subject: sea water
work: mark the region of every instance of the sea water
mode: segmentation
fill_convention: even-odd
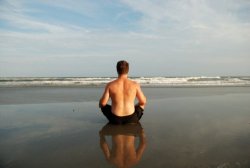
[[[139,83],[144,86],[165,86],[169,87],[196,86],[250,86],[250,77],[242,76],[219,76],[213,77],[199,76],[197,77],[131,77],[131,79]],[[101,86],[115,79],[115,77],[0,77],[0,87],[6,87],[27,86]]]

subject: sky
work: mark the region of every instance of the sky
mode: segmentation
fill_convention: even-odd
[[[237,75],[250,76],[250,0],[244,0],[73,0],[0,0],[0,77],[53,77],[116,76],[116,62],[120,60],[127,60],[130,64],[130,76],[231,76]]]

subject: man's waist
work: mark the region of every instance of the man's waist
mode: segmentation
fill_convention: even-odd
[[[135,112],[135,108],[133,105],[133,108],[129,109],[121,109],[123,110],[120,109],[118,110],[112,107],[112,108],[111,112],[115,115],[119,117],[122,117],[131,115]]]

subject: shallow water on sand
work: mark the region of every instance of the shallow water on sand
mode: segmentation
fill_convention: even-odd
[[[128,165],[134,159],[121,154],[118,149],[127,152],[134,151],[137,157],[137,162],[133,162],[136,167],[216,167],[220,168],[231,167],[235,167],[250,168],[250,162],[250,88],[235,88],[145,88],[144,90],[148,98],[148,104],[141,122],[143,130],[136,134],[137,127],[124,128],[110,127],[112,133],[107,133],[105,136],[106,143],[109,147],[110,155],[119,159],[110,161],[102,147],[103,141],[100,131],[106,126],[107,121],[99,111],[95,97],[99,96],[100,89],[87,91],[93,99],[85,102],[64,102],[56,103],[53,101],[49,103],[44,101],[35,102],[22,104],[7,103],[0,105],[0,167],[20,168],[39,167],[91,167],[95,168],[100,167],[114,167],[111,165]],[[116,144],[119,139],[119,143],[127,147],[126,149]],[[24,96],[26,91],[21,91]],[[4,95],[9,95],[5,91]],[[131,146],[132,141],[135,145]],[[141,157],[138,156],[141,151]]]

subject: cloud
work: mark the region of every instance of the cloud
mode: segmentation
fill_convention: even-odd
[[[143,73],[143,69],[149,67],[153,67],[154,71],[153,75],[160,71],[163,75],[167,73],[181,74],[189,72],[190,74],[196,72],[192,69],[195,64],[205,65],[207,67],[213,66],[217,60],[220,62],[221,68],[203,71],[198,65],[196,71],[208,74],[213,74],[217,71],[217,75],[226,72],[235,61],[233,72],[237,73],[241,65],[245,70],[250,60],[249,55],[250,31],[249,12],[250,5],[249,1],[244,0],[236,1],[230,0],[226,1],[204,0],[182,0],[178,1],[162,0],[153,1],[147,0],[140,0],[134,1],[130,0],[112,1],[72,1],[66,0],[60,1],[25,1],[9,0],[3,1],[0,7],[0,20],[4,26],[0,27],[0,64],[2,72],[8,73],[10,65],[16,65],[21,62],[24,67],[27,60],[33,61],[34,65],[28,63],[27,70],[35,69],[34,66],[42,62],[46,68],[46,61],[51,63],[63,74],[68,61],[77,64],[79,70],[92,72],[89,76],[101,72],[90,70],[89,64],[94,62],[98,67],[102,67],[102,61],[108,61],[113,62],[119,59],[127,59],[135,63],[143,63],[134,70]],[[41,18],[38,14],[42,14],[51,9],[60,10],[60,14],[74,17],[76,12],[81,20],[72,20],[69,22],[60,18],[55,15],[51,15],[52,19]],[[168,67],[172,67],[174,64],[177,68],[171,71]],[[59,64],[54,60],[58,59],[63,63]],[[16,69],[11,71],[11,74],[16,74],[12,71],[19,71]],[[91,24],[87,24],[86,20],[91,21]],[[82,67],[77,63],[82,61]],[[247,69],[244,73],[250,73]],[[38,73],[43,73],[40,69]],[[43,8],[39,5],[44,4]],[[8,66],[5,62],[9,62]]]
[[[100,3],[99,5],[97,1],[87,1],[77,0],[73,1],[69,0],[52,0],[54,1],[46,0],[42,0],[39,2],[50,6],[57,7],[65,9],[69,11],[71,11],[84,15],[91,17],[95,17],[98,11],[101,10]]]
[[[151,30],[152,32],[159,33],[171,34],[175,31],[178,32],[199,33],[200,30],[203,33],[209,33],[215,36],[221,36],[222,32],[224,36],[238,34],[242,31],[242,35],[249,35],[249,21],[242,21],[240,17],[239,11],[244,8],[248,5],[249,9],[249,1],[241,1],[241,3],[232,0],[224,1],[193,0],[167,1],[158,0],[157,3],[155,1],[145,0],[131,1],[133,0],[123,0],[124,3],[128,5],[132,8],[144,14],[144,17],[141,21],[141,25],[147,30]]]

